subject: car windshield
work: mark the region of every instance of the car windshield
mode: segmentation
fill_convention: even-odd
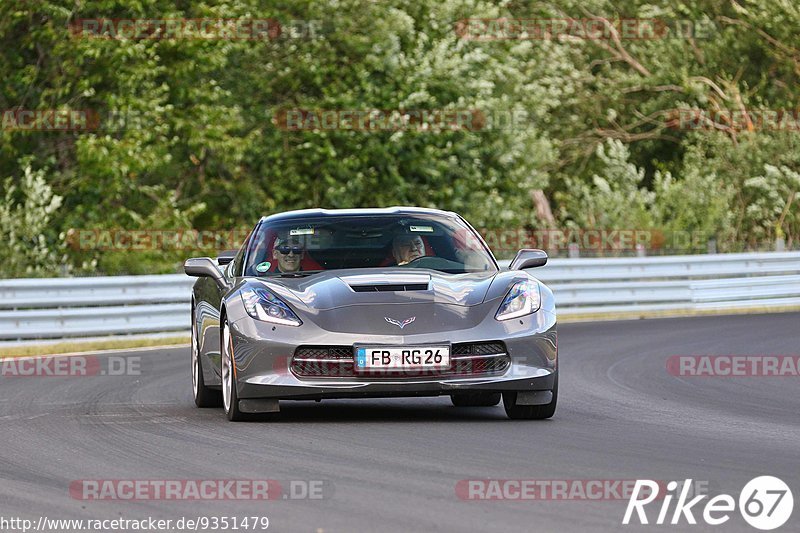
[[[304,275],[324,270],[390,267],[425,268],[453,274],[497,270],[496,264],[485,246],[473,230],[456,217],[427,214],[405,215],[313,216],[261,222],[248,244],[243,275],[248,276]]]

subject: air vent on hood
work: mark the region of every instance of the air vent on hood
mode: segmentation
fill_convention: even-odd
[[[410,283],[406,284],[381,284],[359,285],[350,285],[350,288],[355,292],[378,292],[401,291],[421,291],[428,290],[429,286],[428,283]]]
[[[409,291],[425,291],[430,289],[430,275],[426,274],[422,274],[402,273],[403,274],[367,274],[343,276],[340,279],[344,282],[355,292],[386,292]]]

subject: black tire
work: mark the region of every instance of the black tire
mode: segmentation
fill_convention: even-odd
[[[516,405],[517,392],[503,392],[503,403],[507,416],[511,419],[533,419],[538,420],[551,418],[555,414],[558,394],[558,373],[556,371],[554,385],[552,391],[553,396],[550,403],[541,405],[529,405],[531,406]]]
[[[249,419],[248,415],[240,411],[237,390],[237,385],[233,359],[232,339],[230,335],[230,328],[226,318],[223,318],[221,332],[221,363],[223,407],[227,418],[231,421],[241,421]]]
[[[501,393],[487,392],[472,392],[449,395],[454,406],[459,407],[489,407],[498,405],[500,402],[502,397]]]
[[[222,394],[220,390],[216,390],[205,386],[203,374],[202,361],[199,355],[199,345],[194,318],[194,309],[192,313],[191,338],[191,354],[193,395],[195,404],[198,408],[220,408],[223,404]]]

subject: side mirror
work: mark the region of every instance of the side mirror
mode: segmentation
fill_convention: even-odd
[[[221,289],[227,288],[228,284],[222,273],[212,259],[205,257],[187,259],[184,264],[184,271],[188,276],[199,277],[209,277],[213,279]]]
[[[547,263],[548,257],[545,251],[538,249],[521,249],[509,265],[509,270],[519,270],[543,266]]]
[[[217,259],[217,263],[221,266],[227,265],[227,264],[231,263],[236,256],[239,250],[227,250],[222,252],[221,251]]]

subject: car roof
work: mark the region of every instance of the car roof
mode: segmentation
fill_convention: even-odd
[[[311,216],[321,218],[343,216],[367,216],[390,215],[411,215],[430,214],[451,217],[459,216],[453,212],[429,208],[425,208],[404,206],[395,206],[385,208],[364,208],[342,209],[323,209],[319,208],[311,209],[296,210],[284,212],[262,217],[260,221],[267,221],[272,222],[280,220],[303,219]]]

